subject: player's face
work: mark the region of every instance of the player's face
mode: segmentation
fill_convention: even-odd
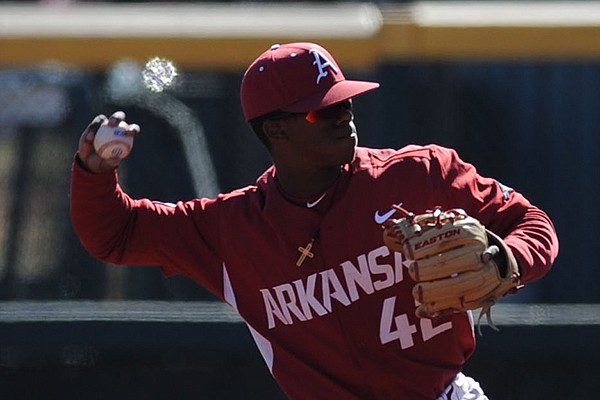
[[[349,100],[308,114],[299,114],[291,116],[282,122],[286,136],[286,153],[289,157],[298,159],[316,167],[338,166],[352,161],[357,143],[357,134],[353,119],[352,105]]]

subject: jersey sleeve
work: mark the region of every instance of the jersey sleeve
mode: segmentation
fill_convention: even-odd
[[[104,174],[93,174],[85,170],[75,161],[72,168],[71,199],[70,209],[73,226],[82,244],[90,254],[103,261],[121,265],[151,265],[160,266],[167,275],[184,274],[197,281],[218,296],[222,295],[222,275],[218,237],[218,202],[213,199],[197,199],[192,201],[169,204],[143,199],[133,199],[125,193],[119,184],[117,172]]]
[[[451,190],[438,190],[446,195],[445,204],[455,204],[471,215],[477,218],[491,231],[501,236],[513,252],[519,264],[522,282],[527,283],[543,277],[551,267],[558,253],[559,246],[558,239],[554,226],[547,213],[534,205],[519,192],[491,178],[479,175],[474,166],[460,159],[455,150],[435,146],[431,148],[433,153],[432,164],[437,162],[441,179],[439,184]]]

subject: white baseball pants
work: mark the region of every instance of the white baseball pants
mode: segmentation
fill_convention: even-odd
[[[485,395],[478,382],[471,378],[466,376],[462,373],[459,373],[451,383],[439,397],[437,400],[489,400],[487,396]]]

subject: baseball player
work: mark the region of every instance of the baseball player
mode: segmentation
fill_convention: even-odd
[[[167,276],[183,273],[231,305],[243,317],[274,379],[290,399],[487,399],[478,383],[460,372],[475,349],[474,321],[469,310],[458,309],[436,313],[415,312],[424,299],[413,294],[415,279],[408,272],[415,269],[408,256],[387,246],[382,237],[386,225],[404,210],[417,214],[439,209],[461,209],[498,238],[493,265],[503,275],[511,264],[516,274],[509,277],[515,288],[544,276],[558,254],[558,240],[550,218],[521,194],[491,178],[481,176],[453,150],[435,145],[410,145],[400,149],[377,149],[358,147],[352,108],[355,98],[380,87],[378,83],[347,79],[329,51],[314,43],[292,43],[273,46],[258,57],[245,72],[240,90],[244,116],[272,156],[273,164],[252,185],[212,198],[200,198],[171,205],[147,199],[133,199],[119,187],[117,169],[121,159],[101,159],[92,146],[95,133],[101,124],[123,125],[124,113],[96,117],[82,134],[72,170],[71,215],[82,244],[96,257],[115,264],[160,266]],[[140,128],[131,123],[125,128],[135,134]],[[435,237],[417,247],[442,239]]]

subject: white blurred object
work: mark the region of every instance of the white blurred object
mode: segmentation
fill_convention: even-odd
[[[112,65],[108,70],[106,84],[107,95],[109,96],[112,101],[118,102],[124,99],[132,98],[140,94],[145,91],[145,86],[139,78],[142,71],[142,66],[135,61],[130,59],[121,59]]]
[[[154,92],[161,92],[166,88],[172,85],[175,79],[178,74],[176,68],[170,60],[162,59],[164,58],[155,57],[147,62],[143,71],[142,70],[143,81],[146,86],[147,87]]]
[[[24,126],[35,127],[55,127],[63,123],[72,108],[72,101],[70,97],[69,89],[80,82],[80,77],[77,73],[57,64],[45,64],[32,69],[0,70],[0,128]]]

